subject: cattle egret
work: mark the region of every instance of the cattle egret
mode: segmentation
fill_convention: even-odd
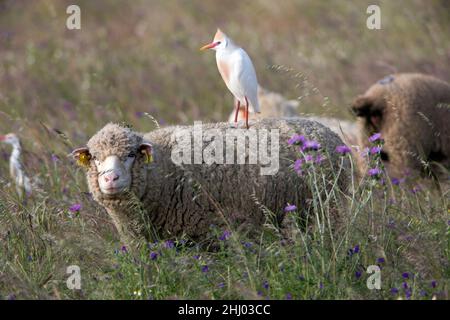
[[[212,42],[199,49],[202,50],[211,49],[216,51],[216,60],[219,71],[227,87],[236,99],[235,123],[237,123],[241,102],[246,108],[245,113],[246,127],[249,128],[248,123],[248,117],[249,111],[258,113],[260,112],[257,93],[258,83],[254,67],[250,58],[246,52],[238,46],[218,28]]]
[[[10,158],[9,162],[10,174],[13,180],[15,181],[16,189],[21,198],[24,189],[27,195],[31,194],[32,190],[30,179],[26,176],[23,167],[20,157],[21,157],[21,146],[19,138],[14,133],[10,133],[3,136],[0,135],[0,141],[11,145],[13,148]]]

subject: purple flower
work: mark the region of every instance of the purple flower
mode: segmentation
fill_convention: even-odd
[[[438,287],[437,286],[437,281],[435,280],[434,279],[431,283],[431,287],[434,288]]]
[[[252,243],[250,242],[245,242],[244,245],[244,247],[248,248],[252,247]]]
[[[257,291],[257,295],[259,296],[263,296],[263,292],[261,291]]]
[[[409,273],[405,272],[403,274],[402,272],[402,277],[406,279],[410,278],[409,277]]]
[[[336,150],[336,152],[341,154],[344,155],[351,152],[351,148],[345,145],[341,145],[337,146],[335,150]]]
[[[373,154],[377,154],[381,152],[382,148],[379,146],[375,146],[370,148],[370,153]]]
[[[196,260],[199,260],[200,258],[200,256],[199,255],[195,255],[192,257]]]
[[[315,162],[317,164],[319,164],[324,160],[326,159],[320,154],[319,153],[316,157]]]
[[[362,276],[362,272],[358,271],[356,271],[355,274],[356,279],[358,279]]]
[[[224,231],[222,235],[219,238],[220,241],[225,241],[231,236],[231,232],[227,230],[225,231]]]
[[[293,205],[291,205],[288,203],[284,210],[285,212],[289,212],[294,211],[297,209],[297,206]]]
[[[382,257],[381,257],[377,259],[377,263],[384,263],[385,261],[386,260]]]
[[[380,175],[382,171],[378,168],[372,168],[368,170],[368,175],[372,177]]]
[[[321,289],[325,288],[324,287],[323,283],[321,282],[320,281],[319,288]]]
[[[155,260],[157,259],[158,255],[158,253],[156,252],[151,252],[150,255],[150,259],[154,261]]]
[[[400,179],[396,178],[392,178],[391,181],[393,185],[400,185]]]
[[[305,141],[306,140],[304,136],[302,135],[295,134],[295,135],[291,137],[288,141],[289,146],[290,145],[299,144],[303,144]]]
[[[128,252],[127,249],[125,245],[124,244],[121,248],[121,251],[125,253]]]
[[[402,285],[403,288],[406,289],[408,288],[408,286],[407,282],[403,282]]]
[[[357,245],[353,248],[351,248],[348,250],[348,254],[350,257],[360,252],[360,247],[361,246]]]
[[[305,156],[305,161],[308,162],[312,162],[314,158],[313,155],[308,154],[308,155]]]
[[[82,207],[82,205],[80,204],[73,204],[73,205],[69,207],[69,211],[73,213],[79,212]]]
[[[369,141],[372,142],[374,142],[380,139],[381,137],[381,133],[375,133],[375,134],[370,137],[369,136]]]
[[[425,290],[421,290],[419,294],[421,294],[419,295],[423,297],[427,296],[427,292]]]
[[[203,265],[201,269],[202,272],[205,273],[209,272],[209,268],[208,265]]]
[[[58,160],[59,162],[59,157],[57,155],[53,154],[51,156],[51,160],[56,163]]]
[[[267,280],[266,279],[263,283],[263,287],[267,290],[269,288],[269,284]]]
[[[167,240],[165,243],[165,247],[169,249],[170,249],[174,248],[175,244],[173,240]]]
[[[390,289],[390,292],[393,294],[398,294],[399,291],[398,288],[393,287],[393,288]]]
[[[301,171],[303,162],[303,159],[297,159],[294,164],[294,168],[296,172]]]
[[[318,150],[321,146],[318,142],[311,140],[305,141],[301,149],[303,151],[314,150]]]
[[[219,289],[220,288],[224,288],[225,286],[226,285],[222,282],[218,284]]]
[[[405,295],[407,299],[410,299],[412,295],[412,293],[411,289],[407,289],[406,291],[405,289]]]
[[[286,296],[286,300],[292,300],[292,294],[291,293],[287,293]]]

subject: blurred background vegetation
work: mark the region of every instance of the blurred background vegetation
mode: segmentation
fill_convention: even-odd
[[[255,65],[260,84],[289,98],[301,100],[301,111],[351,119],[348,106],[354,96],[385,75],[395,72],[426,72],[450,81],[450,2],[438,0],[360,1],[320,1],[308,0],[286,1],[259,0],[219,1],[165,1],[159,0],[109,1],[3,0],[0,4],[0,127],[2,132],[15,131],[27,135],[25,127],[33,127],[40,121],[49,128],[55,128],[65,133],[73,145],[83,144],[89,136],[109,121],[127,121],[140,130],[152,130],[153,124],[142,112],[148,112],[162,124],[192,123],[195,118],[205,121],[225,121],[232,108],[233,100],[218,73],[213,52],[200,53],[198,48],[212,39],[217,27],[221,28],[249,53]],[[367,6],[375,3],[381,6],[382,30],[375,31],[366,29]],[[81,7],[81,30],[66,29],[66,6],[75,3]]]

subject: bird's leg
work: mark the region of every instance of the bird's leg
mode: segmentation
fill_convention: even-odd
[[[236,110],[235,113],[235,117],[234,122],[237,123],[238,115],[240,108],[240,100],[237,100]]]
[[[249,117],[249,105],[247,97],[245,97],[246,105],[245,115],[246,123],[246,128],[249,129],[248,121]]]

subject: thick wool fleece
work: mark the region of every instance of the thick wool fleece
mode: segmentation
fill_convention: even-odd
[[[286,141],[295,133],[304,135],[309,139],[317,140],[328,154],[328,159],[321,164],[327,183],[326,188],[330,189],[341,164],[343,168],[337,183],[344,191],[348,181],[348,163],[336,154],[335,147],[343,143],[338,136],[327,128],[315,122],[297,119],[276,120],[267,119],[250,123],[253,129],[279,129],[280,137],[279,172],[272,176],[260,175],[260,164],[211,164],[186,164],[178,166],[172,162],[171,155],[174,144],[174,132],[181,129],[193,133],[193,126],[172,127],[156,130],[144,135],[143,140],[152,144],[154,153],[154,162],[149,165],[144,163],[142,158],[137,158],[133,168],[132,186],[129,193],[116,197],[107,197],[99,193],[95,166],[91,164],[88,170],[88,183],[94,197],[110,214],[122,238],[126,242],[136,239],[150,238],[145,231],[150,224],[159,237],[179,236],[183,234],[194,240],[199,241],[207,239],[211,224],[221,228],[229,228],[228,223],[250,232],[256,231],[264,223],[266,216],[264,211],[270,210],[276,215],[279,223],[283,223],[283,210],[288,203],[296,204],[303,214],[307,214],[311,201],[311,191],[307,182],[293,170],[293,162],[297,157],[298,146],[289,146]],[[111,153],[108,146],[117,154],[125,156],[131,150],[137,148],[142,138],[140,134],[115,125],[108,125],[92,138],[88,144],[92,154],[98,157],[104,157]],[[233,130],[228,123],[203,124],[203,130],[214,129],[223,133],[227,130]],[[123,150],[114,142],[118,139],[122,142]],[[208,145],[204,142],[203,149]],[[226,145],[224,137],[224,150]]]
[[[363,146],[369,146],[367,137],[376,132],[380,132],[385,142],[383,155],[389,172],[392,176],[401,176],[411,169],[415,172],[423,171],[423,163],[430,161],[435,161],[450,169],[450,84],[433,77],[421,74],[395,74],[381,80],[368,89],[366,93],[356,98],[353,104],[353,109],[359,118],[358,122],[360,127],[359,144]]]

